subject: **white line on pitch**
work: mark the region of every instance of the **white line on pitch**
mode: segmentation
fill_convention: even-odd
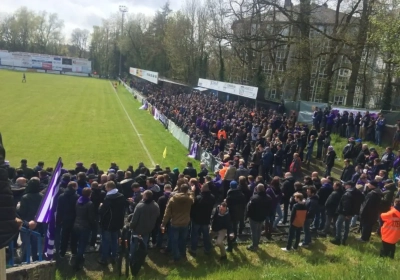
[[[125,112],[127,117],[136,133],[141,143],[143,148],[147,154],[147,155],[151,162],[154,167],[155,165],[155,163],[148,150],[143,141],[141,137],[142,134],[139,134],[138,130],[137,129],[129,115],[122,102],[121,101],[119,96],[117,92],[111,82],[110,80],[110,85],[111,85],[116,95],[121,106]]]

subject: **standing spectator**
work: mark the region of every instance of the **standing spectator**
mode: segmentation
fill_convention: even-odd
[[[386,171],[388,172],[392,170],[394,161],[395,160],[395,156],[393,152],[391,147],[387,147],[385,150],[385,153],[382,155],[381,162],[384,166]]]
[[[328,198],[333,191],[332,184],[329,179],[325,178],[324,178],[320,180],[322,184],[321,188],[317,191],[318,201],[318,209],[316,213],[314,222],[314,226],[313,230],[315,231],[324,229],[326,220],[325,208],[325,204]]]
[[[28,167],[26,158],[21,160],[21,165],[19,169],[21,169],[23,172],[24,177],[28,180],[29,180],[36,175],[33,169]]]
[[[356,116],[355,117],[355,138],[360,138],[359,135],[360,131],[361,121],[362,115],[361,117],[361,112],[357,112]]]
[[[361,206],[360,213],[361,236],[358,240],[362,242],[369,242],[372,230],[372,229],[377,220],[379,216],[379,208],[381,204],[382,192],[378,187],[378,183],[374,180],[367,184],[367,193],[364,201]]]
[[[307,189],[307,197],[308,197],[306,201],[307,213],[306,219],[304,223],[303,229],[304,233],[304,241],[299,246],[303,247],[307,248],[311,243],[311,235],[310,228],[311,224],[314,219],[319,208],[318,196],[316,194],[316,188],[313,186],[309,186]]]
[[[112,181],[106,182],[106,189],[107,193],[103,204],[100,205],[99,213],[100,215],[100,221],[102,232],[102,236],[101,245],[102,247],[101,258],[98,262],[103,265],[107,265],[107,260],[111,253],[112,262],[116,261],[117,254],[118,240],[118,236],[119,232],[123,227],[124,223],[125,207],[125,199],[123,195],[117,191],[116,184]]]
[[[287,245],[285,248],[280,248],[284,251],[288,251],[293,250],[291,249],[297,250],[300,241],[301,229],[303,228],[305,220],[306,220],[307,212],[307,208],[303,200],[304,199],[302,194],[300,193],[295,193],[294,196],[296,203],[293,207],[292,209],[290,221],[289,231],[289,235]],[[293,247],[292,246],[292,242],[294,237],[295,239],[295,243]]]
[[[338,218],[336,222],[336,234],[335,239],[331,240],[331,243],[338,245],[346,245],[347,238],[349,233],[351,220],[353,216],[357,214],[359,211],[362,199],[362,195],[360,191],[354,187],[354,183],[350,181],[343,184],[346,190],[341,199],[337,208]],[[343,222],[344,224],[344,231],[342,235]]]
[[[288,212],[290,201],[291,198],[295,191],[294,188],[295,180],[291,173],[286,171],[285,175],[285,179],[283,180],[282,189],[282,202],[284,206],[283,220],[282,223],[284,226],[287,222]]]
[[[230,223],[230,219],[229,210],[226,203],[222,202],[216,209],[212,219],[211,234],[212,237],[217,236],[216,243],[220,250],[221,257],[219,258],[222,260],[227,260],[226,251],[223,242],[227,234],[229,239],[233,239],[234,235],[232,232],[232,228]]]
[[[142,199],[142,194],[144,191],[145,190],[141,187],[140,187],[139,183],[133,183],[132,186],[132,193],[133,193],[131,198],[128,198],[129,208],[129,212],[132,213],[133,213],[136,206]]]
[[[335,233],[336,229],[335,225],[337,220],[337,215],[338,217],[337,211],[343,192],[342,187],[340,182],[335,182],[333,185],[333,192],[330,194],[325,203],[325,214],[326,216],[325,221],[325,225],[323,229],[324,230],[319,231],[318,234],[324,236],[331,233],[331,226],[333,222],[334,228],[333,233]]]
[[[76,214],[76,203],[79,197],[79,196],[76,192],[78,188],[77,182],[69,182],[67,189],[64,193],[59,196],[57,207],[56,218],[56,225],[61,226],[61,240],[59,256],[62,258],[64,257],[67,250],[68,245],[69,241],[71,245],[71,254],[76,255],[77,251],[75,235],[73,233],[73,228],[75,220]]]
[[[162,223],[162,227],[164,230],[169,221],[171,221],[170,231],[171,229],[173,259],[172,263],[177,262],[186,255],[186,240],[188,233],[188,226],[190,222],[190,212],[192,205],[194,202],[194,197],[195,187],[192,188],[192,191],[189,196],[189,187],[186,183],[180,186],[180,192],[176,193],[169,201],[166,209]]]
[[[375,144],[379,146],[381,146],[381,141],[384,130],[385,129],[386,121],[382,113],[379,113],[378,115],[378,119],[376,120],[375,129]]]
[[[78,243],[77,249],[78,248],[74,266],[77,269],[81,269],[84,264],[84,253],[90,238],[90,234],[94,229],[97,225],[96,220],[94,205],[92,201],[90,201],[91,192],[92,192],[90,188],[84,188],[82,191],[82,196],[78,200],[76,206],[76,216],[74,224],[74,231],[75,239]]]
[[[344,137],[348,138],[352,137],[354,133],[355,125],[355,120],[352,112],[350,112],[346,125],[346,136]]]
[[[186,175],[190,176],[190,178],[197,178],[197,172],[195,168],[193,168],[193,166],[192,162],[188,162],[187,165],[188,166],[184,169],[183,174]]]
[[[314,146],[316,139],[315,141],[315,136],[313,135],[311,135],[310,139],[307,146],[307,152],[305,160],[306,165],[307,164],[309,164],[312,158],[313,150]]]
[[[346,158],[344,161],[344,165],[345,165],[342,172],[340,179],[342,182],[346,182],[351,180],[354,173],[355,173],[355,169],[353,165],[351,164],[350,159]]]
[[[269,181],[270,179],[270,174],[272,170],[273,164],[274,156],[272,152],[270,147],[266,147],[262,155],[262,170],[261,174],[264,178],[264,180]]]
[[[328,131],[325,132],[325,137],[323,146],[322,155],[322,159],[325,163],[327,157],[329,146],[330,148],[331,141],[330,132]]]
[[[164,194],[158,199],[157,203],[158,205],[160,210],[160,214],[158,218],[157,224],[161,225],[162,221],[163,218],[165,213],[166,207],[171,196],[172,188],[171,184],[166,184],[164,187]],[[162,231],[160,226],[160,230],[159,233],[157,237],[157,248],[161,249],[162,254],[166,252],[167,251],[162,249],[163,237],[164,233]],[[171,250],[171,240],[170,235],[168,235],[168,245],[167,249]],[[169,222],[166,226],[165,231],[169,234],[170,232],[169,228],[170,224]]]
[[[224,196],[222,197],[226,198],[227,193],[230,187],[230,183],[235,180],[236,172],[236,168],[233,163],[233,161],[229,161],[229,165],[226,171],[225,175],[223,179]]]
[[[243,176],[247,178],[249,174],[249,170],[245,167],[244,162],[243,158],[242,160],[241,158],[239,161],[239,166],[236,171],[235,180],[238,181],[239,179],[239,177]]]
[[[282,168],[284,156],[285,154],[282,148],[282,145],[280,144],[278,145],[277,146],[277,150],[274,156],[274,175],[280,177],[282,177]]]
[[[99,210],[100,204],[102,204],[106,195],[106,192],[101,189],[99,185],[95,180],[91,185],[91,194],[90,199],[92,202],[94,207],[95,217],[95,225],[93,229],[92,230],[90,242],[90,249],[91,251],[95,251],[96,242],[98,230],[99,220]]]
[[[301,159],[298,153],[295,153],[293,156],[293,160],[290,166],[289,170],[292,174],[295,179],[298,180],[302,177],[301,163]]]
[[[322,159],[322,151],[325,138],[325,131],[323,130],[321,130],[318,135],[317,142],[317,152],[316,159]]]
[[[153,230],[160,213],[159,207],[153,198],[153,192],[149,190],[144,191],[142,199],[136,207],[134,213],[129,216],[128,220],[130,223],[130,227],[132,231],[132,236],[130,250],[130,257],[131,263],[134,259],[135,246],[138,246],[137,241],[134,237],[140,235],[143,240],[143,243],[147,246],[150,236],[150,235]]]
[[[90,185],[88,184],[86,174],[83,172],[79,172],[77,176],[77,182],[78,186],[77,193],[80,197],[82,194],[82,190],[85,188],[90,188]]]
[[[209,234],[209,229],[212,211],[214,207],[216,201],[214,196],[210,192],[208,183],[205,183],[201,188],[201,194],[195,197],[194,202],[191,209],[191,218],[192,222],[191,227],[191,247],[190,254],[195,256],[197,248],[199,231],[203,237],[204,248],[205,254],[209,254],[211,251],[211,242]]]
[[[400,232],[398,224],[400,217],[400,199],[395,199],[394,206],[387,212],[381,214],[380,217],[383,222],[382,230],[382,247],[380,253],[380,257],[388,257],[393,259],[395,252],[396,244],[400,239]]]
[[[228,209],[229,209],[232,228],[234,234],[236,239],[240,222],[244,220],[244,216],[246,207],[246,200],[245,196],[242,191],[238,187],[238,183],[235,181],[231,181],[230,185],[230,189],[227,193],[226,201]],[[229,238],[227,251],[232,253],[232,243]]]
[[[336,156],[336,152],[334,151],[333,146],[329,146],[328,148],[328,152],[326,156],[326,166],[325,177],[330,176],[331,176],[331,171],[334,165],[335,160]]]
[[[35,220],[35,216],[40,206],[43,196],[40,192],[40,182],[38,177],[32,177],[29,181],[24,194],[21,199],[20,203],[20,207],[18,213],[21,219],[31,224],[35,224],[35,226],[30,227],[31,230],[35,230],[42,234],[43,234],[42,224],[36,224]],[[27,254],[27,244],[25,244],[27,238],[30,238],[32,260],[37,262],[38,258],[38,250],[42,250],[37,245],[37,237],[25,232],[21,232],[21,238],[23,242],[22,249],[23,247],[23,255]]]
[[[208,169],[207,171],[206,164],[204,163],[200,163],[200,172],[198,173],[199,181],[200,184],[204,184],[205,180],[205,178],[208,174]]]
[[[258,184],[255,190],[256,192],[250,200],[247,206],[247,216],[249,219],[251,232],[252,244],[246,248],[251,251],[254,251],[258,250],[258,247],[261,236],[262,226],[265,221],[269,216],[272,208],[272,199],[266,194],[264,184]]]
[[[39,161],[38,164],[33,170],[35,174],[35,176],[38,176],[40,171],[43,170],[44,166],[44,162],[43,161]]]

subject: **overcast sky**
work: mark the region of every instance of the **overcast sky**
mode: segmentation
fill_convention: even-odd
[[[25,6],[29,9],[38,12],[44,10],[51,13],[57,13],[59,17],[64,21],[64,32],[67,38],[74,28],[85,28],[91,31],[93,25],[100,25],[103,18],[107,18],[112,14],[118,11],[120,5],[124,5],[128,7],[130,13],[142,13],[148,15],[152,15],[165,4],[166,0],[130,0],[126,1],[112,0],[0,0],[0,13],[12,13],[20,7]],[[184,0],[169,0],[171,9],[175,11],[181,7]]]

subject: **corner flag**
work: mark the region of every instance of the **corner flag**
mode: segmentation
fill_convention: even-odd
[[[165,147],[163,154],[163,158],[165,159],[167,154],[167,147]]]

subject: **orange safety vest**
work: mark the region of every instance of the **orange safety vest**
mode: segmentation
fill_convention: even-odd
[[[222,136],[224,136],[224,139],[227,139],[227,136],[225,130],[219,130],[218,133],[218,139],[221,139]]]
[[[227,171],[228,167],[226,166],[225,166],[220,170],[219,171],[219,175],[220,175],[222,180],[223,180]]]
[[[392,207],[390,211],[381,214],[381,218],[383,222],[383,224],[381,228],[381,233],[382,241],[383,241],[390,244],[396,244],[400,239],[400,211],[399,211],[393,207]]]

